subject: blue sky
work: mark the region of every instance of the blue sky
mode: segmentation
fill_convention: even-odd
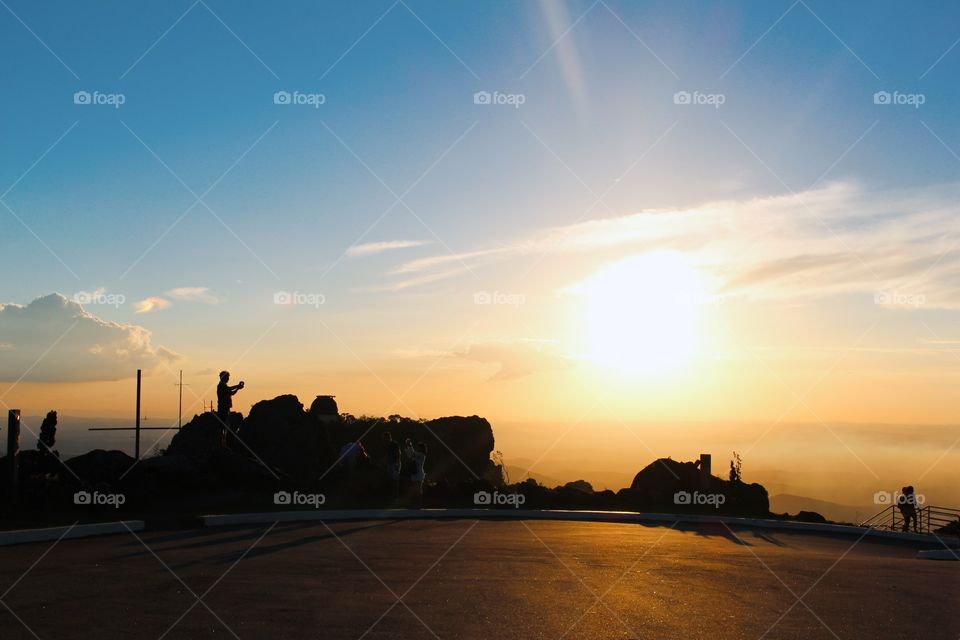
[[[229,4],[153,3],[137,6],[10,2],[9,6],[38,37],[5,10],[1,23],[5,81],[3,182],[10,185],[74,122],[79,123],[5,199],[80,277],[80,286],[120,286],[117,277],[193,201],[190,193],[134,138],[123,122],[199,194],[276,122],[274,128],[206,199],[242,239],[255,243],[273,272],[296,282],[331,263],[392,201],[392,196],[327,130],[332,129],[399,194],[472,124],[478,123],[457,149],[410,195],[409,203],[437,234],[458,250],[509,239],[504,227],[519,231],[573,220],[559,203],[591,197],[518,121],[526,122],[592,189],[601,190],[657,133],[680,121],[660,152],[634,176],[635,189],[611,193],[612,207],[675,206],[730,195],[731,182],[744,194],[781,192],[783,188],[717,120],[723,119],[794,191],[809,185],[877,119],[877,128],[836,166],[832,175],[891,187],[952,181],[957,161],[924,130],[921,120],[954,147],[957,55],[948,55],[921,81],[920,76],[955,42],[956,5],[926,4],[922,13],[898,3],[799,3],[754,45],[792,3],[611,3],[607,5],[663,60],[663,65],[601,4],[567,2],[561,14],[567,25],[589,10],[563,40],[527,72],[554,40],[537,3],[413,3],[394,6],[353,49],[342,55],[393,3],[293,3],[240,9]],[[163,289],[202,270],[201,279],[224,288],[234,276],[253,284],[274,278],[200,206],[125,279],[126,288]],[[7,215],[7,240],[20,239],[5,255],[6,269],[30,271],[6,296],[17,301],[49,289],[72,290],[79,284]],[[720,113],[678,114],[668,99],[674,90],[722,91],[728,98]],[[400,206],[373,231],[371,239],[430,235]],[[928,98],[921,110],[879,108],[870,101],[874,90],[922,91]],[[321,91],[328,99],[321,109],[280,109],[270,101],[274,90]],[[475,90],[526,93],[522,110],[481,110],[468,99]],[[127,102],[119,109],[78,107],[70,101],[74,90],[124,93]],[[573,89],[561,64],[565,47],[572,49],[582,86]],[[657,188],[658,177],[690,174],[684,194]],[[543,203],[544,190],[558,197]]]
[[[543,260],[552,233],[580,233],[584,222],[614,221],[610,233],[622,233],[621,219],[644,210],[687,211],[708,203],[780,198],[841,184],[824,211],[842,211],[826,225],[794,230],[806,245],[793,248],[787,233],[764,260],[825,248],[864,225],[869,243],[888,246],[891,236],[876,230],[883,190],[903,190],[892,201],[906,203],[885,215],[900,221],[926,187],[945,184],[931,210],[950,202],[960,163],[956,112],[960,6],[947,2],[924,3],[923,10],[898,2],[403,2],[238,4],[222,2],[34,3],[7,0],[0,10],[0,63],[2,70],[0,193],[12,212],[0,207],[2,301],[23,304],[45,294],[101,290],[124,294],[127,304],[93,310],[103,320],[137,324],[197,369],[215,367],[215,349],[242,351],[279,317],[289,328],[282,336],[291,344],[326,332],[307,311],[282,317],[271,300],[277,290],[323,293],[323,319],[362,360],[393,351],[432,352],[468,333],[476,290],[520,292],[528,299],[523,318],[495,318],[472,337],[483,340],[562,340],[576,331],[558,320],[557,292],[638,248],[629,244]],[[870,298],[880,285],[851,282],[836,299],[811,303],[812,314],[852,325],[874,308],[852,305],[843,295]],[[276,91],[324,94],[321,107],[273,104]],[[417,245],[358,257],[343,254],[356,243],[396,241]],[[76,91],[123,94],[123,106],[73,104]],[[523,95],[522,106],[474,104],[478,90]],[[923,95],[923,106],[874,104],[877,91]],[[721,107],[675,104],[675,93],[723,95]],[[949,323],[950,296],[928,317],[937,332]],[[170,307],[138,315],[134,302],[164,297]],[[213,303],[168,292],[201,288]],[[803,299],[816,284],[789,282]],[[702,256],[723,275],[717,253]]]

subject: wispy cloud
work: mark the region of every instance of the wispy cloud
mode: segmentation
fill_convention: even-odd
[[[574,361],[557,352],[557,345],[551,341],[543,340],[521,339],[478,342],[471,345],[459,356],[466,359],[485,364],[494,364],[498,367],[489,380],[493,381],[512,380],[543,372],[567,369],[574,366]]]
[[[151,296],[135,303],[135,313],[142,314],[153,312],[168,308],[171,304],[170,300],[157,296]]]
[[[448,269],[452,263],[478,268],[488,263],[583,253],[598,262],[657,249],[673,249],[685,252],[710,276],[722,293],[756,298],[805,299],[845,293],[889,294],[894,302],[905,294],[910,301],[921,295],[926,308],[960,307],[960,184],[871,193],[856,184],[840,182],[801,193],[733,201],[714,202],[687,209],[647,210],[632,214],[591,220],[567,226],[541,229],[510,245],[478,248],[458,254],[440,254],[407,261],[391,269],[390,275],[405,274],[407,286],[458,275]]]
[[[352,257],[358,257],[371,255],[387,251],[401,249],[418,247],[430,244],[430,241],[422,240],[395,240],[393,241],[384,241],[365,243],[351,246],[346,250],[346,255]]]
[[[179,287],[167,291],[166,295],[177,300],[186,301],[193,301],[211,304],[217,304],[221,300],[206,287]]]

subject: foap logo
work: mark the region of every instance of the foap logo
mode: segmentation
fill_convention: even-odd
[[[526,102],[525,94],[519,93],[514,94],[508,93],[502,93],[498,91],[491,92],[485,91],[480,91],[473,94],[473,102],[477,105],[501,105],[512,106],[517,109]]]
[[[301,105],[310,106],[317,109],[326,102],[325,94],[319,93],[308,93],[297,91],[290,92],[286,91],[278,91],[273,94],[273,101],[275,105]]]
[[[285,306],[312,306],[316,308],[325,303],[325,295],[317,293],[308,293],[295,291],[291,292],[287,291],[276,291],[273,296],[274,305]]]
[[[678,91],[673,96],[673,104],[680,105],[711,106],[718,109],[726,102],[726,98],[725,94],[719,93],[704,93],[697,91],[692,92],[684,91]]]
[[[79,291],[73,295],[72,300],[81,305],[108,305],[117,308],[125,303],[126,299],[123,294],[117,294],[107,293],[103,290],[97,290],[92,292],[84,291]]]
[[[274,504],[280,506],[309,506],[316,509],[325,504],[325,495],[320,493],[302,493],[298,491],[291,492],[283,491],[274,493]]]
[[[124,494],[120,493],[102,493],[98,491],[91,492],[83,491],[79,491],[74,494],[74,504],[84,506],[111,506],[118,509],[126,502],[126,498]]]
[[[912,504],[918,506],[923,505],[926,501],[925,495],[917,493],[909,494],[905,494],[899,491],[889,492],[883,490],[875,492],[873,497],[874,503],[881,506]]]
[[[124,93],[104,93],[97,91],[90,92],[82,90],[73,93],[73,101],[75,105],[100,105],[111,106],[118,109],[127,101]]]
[[[502,493],[496,490],[492,493],[485,491],[479,491],[474,494],[474,504],[478,506],[511,506],[514,508],[518,508],[525,503],[525,495],[518,493]]]
[[[925,304],[925,296],[922,294],[906,293],[895,291],[877,291],[874,296],[874,303],[881,306],[894,307],[898,307],[919,308]]]
[[[519,307],[525,303],[525,295],[517,293],[507,293],[496,291],[491,292],[487,291],[479,291],[474,293],[473,298],[474,304],[481,305],[505,305]]]
[[[922,93],[904,93],[897,91],[890,92],[888,91],[878,91],[873,94],[873,101],[875,105],[910,106],[918,110],[926,101],[926,96]]]
[[[714,493],[703,493],[696,491],[692,493],[685,491],[679,491],[674,494],[674,504],[685,506],[700,506],[709,505],[718,508],[725,503],[726,498],[724,494]]]

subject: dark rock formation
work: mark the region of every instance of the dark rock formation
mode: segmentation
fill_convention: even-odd
[[[761,485],[725,480],[702,472],[698,463],[674,461],[668,457],[653,462],[636,475],[630,487],[619,492],[618,496],[628,507],[646,511],[689,512],[765,517],[769,515],[769,500],[766,489]]]
[[[361,440],[375,465],[383,465],[385,458],[383,432],[390,431],[394,440],[403,443],[406,438],[427,444],[428,450],[425,467],[427,477],[432,481],[453,485],[459,483],[472,483],[482,480],[486,481],[495,465],[490,459],[494,448],[494,439],[492,427],[486,419],[476,416],[464,417],[456,416],[424,421],[392,416],[388,419],[346,416],[339,423],[330,426],[328,430],[330,443],[338,450],[346,442]]]
[[[312,403],[309,411],[310,415],[319,421],[323,421],[334,422],[339,420],[339,411],[334,396],[328,395],[318,395]]]
[[[184,456],[200,467],[207,466],[214,454],[222,448],[223,438],[223,426],[215,413],[207,412],[195,416],[174,435],[166,451],[167,456]],[[231,425],[238,424],[242,418],[241,414],[233,412],[230,419]]]
[[[474,481],[488,474],[492,465],[490,458],[494,445],[492,428],[485,419],[477,417],[447,417],[429,421],[422,421],[393,416],[387,419],[368,417],[338,416],[332,396],[318,396],[307,412],[296,396],[284,395],[255,404],[239,429],[239,437],[251,453],[269,465],[291,475],[297,484],[310,487],[320,479],[333,479],[329,472],[336,461],[339,450],[345,443],[361,440],[374,465],[382,465],[385,457],[383,433],[390,430],[395,440],[401,443],[407,438],[428,444],[426,472],[431,481],[451,484]]]
[[[239,428],[239,436],[243,443],[238,449],[242,453],[248,451],[271,467],[275,467],[291,475],[299,485],[308,486],[316,482],[318,478],[335,460],[334,450],[327,440],[327,424],[317,416],[329,416],[320,397],[313,403],[319,413],[315,415],[305,411],[302,403],[293,395],[283,395],[270,400],[261,401],[255,404]]]
[[[154,494],[177,494],[215,485],[215,481],[188,456],[171,454],[143,459],[133,467],[124,481],[124,487],[149,495]]]
[[[581,479],[582,480],[571,481],[562,486],[565,489],[574,490],[589,494],[594,494],[594,489],[590,483]]]
[[[80,456],[69,459],[64,463],[73,473],[65,472],[61,474],[64,480],[76,482],[77,477],[84,483],[103,483],[115,486],[135,462],[134,458],[121,451],[96,449]]]
[[[827,523],[828,521],[824,516],[816,512],[810,511],[806,511],[800,510],[797,515],[788,518],[795,521],[813,523]]]

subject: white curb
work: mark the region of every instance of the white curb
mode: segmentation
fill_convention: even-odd
[[[142,531],[145,526],[142,520],[98,523],[35,529],[0,531],[0,546],[39,542],[44,542],[112,534],[123,533],[130,531]]]
[[[928,543],[935,539],[931,535],[880,530],[847,525],[812,523],[794,521],[688,514],[662,514],[609,511],[501,509],[479,509],[456,508],[452,509],[372,509],[287,511],[210,515],[200,518],[207,527],[298,521],[341,521],[439,518],[545,520],[632,523],[654,522],[661,523],[725,524],[755,528],[849,535],[900,541]]]

